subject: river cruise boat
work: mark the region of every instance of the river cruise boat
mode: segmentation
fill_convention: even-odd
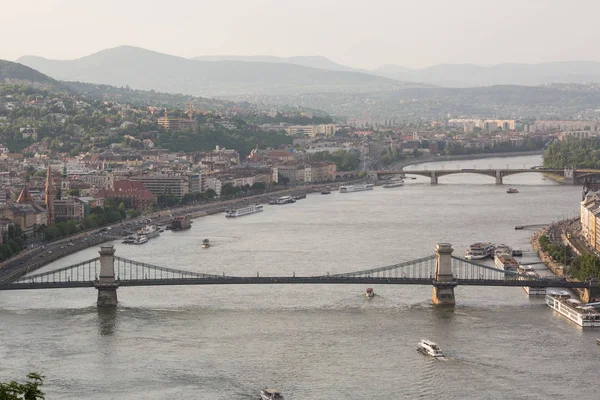
[[[600,302],[585,304],[576,299],[567,291],[562,291],[557,293],[550,293],[545,296],[546,304],[555,311],[564,316],[581,327],[586,328],[600,328]]]
[[[368,298],[372,298],[376,295],[375,294],[372,288],[367,288],[365,293],[365,297]]]
[[[402,179],[398,180],[396,180],[389,183],[383,185],[383,188],[393,188],[400,187],[404,185],[404,180]]]
[[[191,227],[191,220],[190,216],[186,215],[184,216],[177,216],[172,219],[171,226],[170,225],[171,230],[176,231],[184,230],[192,228]]]
[[[254,204],[239,209],[226,211],[225,217],[230,218],[240,217],[246,215],[261,212],[263,211],[263,205],[258,205]]]
[[[340,186],[338,191],[340,192],[338,193],[347,193],[356,192],[360,191],[373,190],[374,186],[373,184],[361,184],[357,185],[348,185]]]
[[[262,390],[261,391],[261,400],[283,400],[284,398],[282,394],[276,389],[264,389]]]
[[[121,242],[124,244],[133,244],[136,239],[136,237],[132,236],[128,236]]]
[[[296,201],[293,197],[289,196],[282,196],[269,202],[270,205],[281,205],[295,203]]]
[[[211,246],[209,240],[210,239],[204,239],[202,242],[202,248],[209,248]]]
[[[517,271],[520,265],[519,265],[518,261],[509,254],[503,253],[505,254],[499,254],[494,256],[494,262],[495,266],[505,271]]]
[[[510,246],[504,244],[500,244],[500,245],[495,246],[494,253],[494,255],[503,255],[505,254],[510,255],[512,254],[512,250]]]
[[[484,259],[489,257],[493,255],[494,249],[494,245],[490,242],[480,242],[471,245],[466,251],[465,258],[469,260],[475,260]]]
[[[423,354],[428,355],[434,357],[444,357],[444,356],[441,350],[437,344],[431,341],[424,339],[423,339],[418,343],[417,350]]]
[[[508,194],[514,194],[519,193],[518,189],[514,188],[509,188],[507,191]]]
[[[149,239],[159,236],[159,230],[156,226],[152,225],[146,225],[137,231],[138,235],[144,235]]]
[[[148,242],[148,238],[144,235],[140,235],[134,240],[133,244],[139,245],[144,244]]]
[[[533,267],[520,265],[517,271],[522,275],[524,275],[524,279],[528,279],[531,278],[536,279],[540,277],[537,273]],[[537,296],[546,295],[546,287],[532,287],[524,286],[523,288],[526,293],[530,296]]]

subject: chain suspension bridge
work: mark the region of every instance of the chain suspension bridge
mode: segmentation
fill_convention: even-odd
[[[135,261],[115,256],[115,248],[111,245],[100,246],[100,256],[86,261],[48,272],[25,276],[0,284],[0,290],[66,289],[90,287],[98,290],[98,306],[117,306],[117,287],[181,285],[303,284],[428,285],[433,286],[433,304],[450,305],[455,304],[454,289],[458,285],[479,286],[581,288],[589,290],[597,290],[598,283],[582,282],[573,282],[554,277],[537,277],[521,274],[515,271],[507,271],[452,256],[452,246],[447,243],[438,243],[434,254],[430,256],[387,266],[344,273],[313,276],[243,276],[232,276],[201,273],[169,268]]]

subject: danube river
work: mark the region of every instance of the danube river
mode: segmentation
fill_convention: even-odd
[[[0,381],[23,377],[29,371],[41,371],[46,377],[47,399],[254,399],[265,385],[279,388],[288,399],[318,399],[421,398],[536,399],[589,397],[597,377],[600,347],[594,343],[598,333],[584,331],[544,305],[543,299],[529,299],[520,288],[458,287],[454,309],[432,307],[430,286],[377,286],[375,299],[365,300],[361,285],[236,286],[120,288],[117,312],[97,312],[95,289],[0,292]],[[582,187],[558,185],[536,173],[506,177],[503,186],[495,186],[493,178],[481,175],[441,176],[439,186],[430,186],[428,178],[407,179],[405,187],[348,194],[311,195],[293,205],[265,206],[265,212],[229,221],[220,214],[195,220],[191,231],[165,232],[141,247],[115,243],[117,256],[167,267],[226,275],[309,275],[344,272],[392,264],[433,254],[436,242],[451,242],[460,257],[468,245],[479,240],[505,243],[526,251],[525,259],[534,260],[529,242],[530,230],[514,231],[515,225],[537,224],[576,215]],[[445,162],[443,168],[528,168],[542,163],[539,156]],[[438,362],[414,351],[421,337],[437,341],[449,357]],[[44,271],[97,256],[96,249],[88,249],[47,266]],[[442,168],[441,162],[413,166],[417,169]],[[209,250],[199,247],[205,237],[214,244]],[[506,188],[517,187],[521,193],[508,195]]]

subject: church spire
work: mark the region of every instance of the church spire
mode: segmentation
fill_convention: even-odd
[[[25,184],[17,200],[17,203],[22,204],[29,204],[34,202],[34,201],[30,193],[28,188],[28,184]]]
[[[50,165],[48,165],[47,173],[47,177],[45,191],[45,200],[47,216],[47,225],[50,226],[54,225],[54,198],[55,194],[54,189],[54,185],[52,177],[52,173]]]

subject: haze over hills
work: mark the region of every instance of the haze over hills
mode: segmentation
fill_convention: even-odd
[[[129,46],[122,46],[105,50],[74,60],[51,60],[34,56],[24,56],[17,61],[29,66],[56,79],[122,86],[129,86],[136,89],[152,90],[201,96],[218,96],[254,93],[263,94],[294,94],[316,92],[358,92],[380,90],[390,90],[419,85],[400,82],[388,78],[356,72],[324,70],[286,63],[230,61],[202,61],[183,58]]]
[[[37,88],[47,87],[48,88],[66,90],[66,88],[59,82],[41,73],[36,70],[21,64],[4,60],[0,60],[0,84],[21,84],[33,86]]]
[[[500,85],[516,85],[535,86],[556,83],[577,83],[600,82],[600,63],[589,61],[573,61],[532,64],[509,63],[490,66],[484,66],[472,64],[441,64],[419,69],[414,69],[396,65],[383,65],[372,70],[359,69],[343,65],[321,56],[297,57],[286,58],[271,56],[201,56],[194,59],[218,61],[232,60],[260,62],[285,63],[307,66],[335,71],[351,71],[372,74],[406,82],[418,82],[435,86],[459,88]]]

